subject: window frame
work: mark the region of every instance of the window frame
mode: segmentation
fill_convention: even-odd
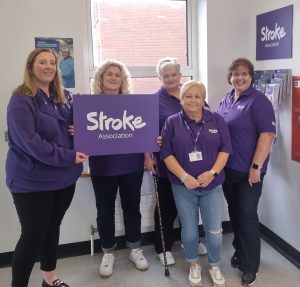
[[[197,16],[198,6],[197,0],[186,0],[187,4],[186,14],[187,20],[187,44],[188,48],[187,51],[188,65],[181,65],[181,72],[183,77],[190,77],[193,79],[198,79],[198,71],[197,67],[198,59],[198,26]],[[87,4],[87,19],[88,51],[89,75],[89,79],[92,79],[96,68],[93,64],[93,48],[92,29],[91,6],[91,0],[86,0]],[[127,66],[132,78],[138,78],[157,77],[156,66]],[[170,55],[163,55],[160,57],[168,56]]]

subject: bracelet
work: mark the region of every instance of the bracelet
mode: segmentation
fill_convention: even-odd
[[[180,178],[180,179],[183,184],[189,175],[188,173],[184,172],[184,173]]]

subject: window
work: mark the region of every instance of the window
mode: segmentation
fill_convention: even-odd
[[[157,78],[155,67],[158,60],[163,57],[168,56],[177,57],[181,65],[183,76],[190,78],[195,76],[196,71],[192,64],[197,62],[197,56],[193,47],[197,40],[192,36],[191,31],[197,29],[192,29],[192,19],[196,4],[197,0],[153,0],[149,1],[131,0],[89,0],[91,12],[91,32],[92,38],[91,43],[90,77],[92,77],[94,69],[102,61],[106,59],[113,58],[124,62],[129,69],[133,78],[134,93],[150,93],[156,90],[160,86],[160,82]]]

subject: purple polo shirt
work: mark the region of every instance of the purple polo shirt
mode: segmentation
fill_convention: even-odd
[[[144,169],[144,153],[137,153],[135,154],[125,154],[113,155],[93,156],[89,157],[89,161],[90,173],[93,176],[114,176],[126,174],[145,170]]]
[[[53,190],[61,189],[74,184],[82,172],[82,164],[75,164],[75,159],[76,153],[73,148],[73,137],[69,135],[67,130],[68,126],[72,121],[72,112],[70,104],[56,104],[40,90],[35,97],[26,96],[22,96],[15,94],[11,97],[7,110],[7,120],[9,140],[9,148],[6,160],[6,183],[11,192],[29,192]],[[65,95],[68,99],[72,96],[65,90]]]
[[[233,150],[233,154],[230,156],[226,166],[229,168],[242,172],[248,173],[252,163],[252,161],[260,133],[267,132],[276,133],[274,111],[271,103],[266,96],[252,87],[251,87],[240,95],[237,101],[233,104],[234,89],[224,98],[219,107],[218,112],[224,119],[228,125],[230,133]],[[267,169],[267,165],[269,160],[269,155],[263,165],[262,172],[265,173]]]
[[[166,89],[162,86],[156,93],[159,97],[159,133],[161,134],[162,129],[167,118],[172,115],[179,112],[180,111],[182,107],[180,103],[180,100],[178,99],[174,96],[170,95]],[[164,178],[168,178],[167,172],[167,168],[165,164],[161,159],[160,161],[160,155],[159,153],[155,153],[155,157],[157,162],[157,171],[158,177]]]
[[[203,109],[203,121],[197,124],[194,120],[190,120],[183,110],[175,115],[169,117],[166,122],[162,132],[163,136],[163,140],[161,152],[161,158],[164,159],[172,154],[187,173],[188,173],[195,177],[211,169],[215,162],[219,152],[231,153],[232,151],[230,137],[227,125],[221,116],[206,109]],[[196,150],[202,153],[202,160],[190,162],[189,155],[194,149],[194,139],[200,128],[201,129],[196,144]],[[205,188],[197,188],[198,191],[209,190],[223,183],[225,176],[222,170],[217,177]],[[174,175],[170,172],[167,173],[171,182],[175,184],[182,184],[179,178]],[[187,128],[186,124],[188,125],[190,129]]]

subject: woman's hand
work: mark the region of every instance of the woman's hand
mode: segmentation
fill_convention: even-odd
[[[198,176],[197,179],[198,182],[200,187],[206,187],[211,183],[214,178],[213,174],[209,171],[207,171],[203,173]]]
[[[76,154],[75,163],[77,164],[81,163],[87,159],[88,159],[88,156],[85,154],[80,152],[76,152]]]
[[[155,168],[156,164],[155,160],[151,157],[146,157],[145,155],[144,160],[144,166],[145,170],[151,172],[152,174],[156,174],[156,172]]]
[[[199,187],[199,183],[198,182],[193,176],[189,175],[188,175],[186,179],[184,180],[184,184],[187,189],[194,189],[198,187]]]
[[[69,125],[67,130],[68,130],[69,135],[72,135],[73,137],[74,133],[74,125]]]
[[[249,173],[248,181],[250,186],[252,187],[252,184],[254,184],[261,181],[261,169],[256,169],[250,168]]]
[[[156,139],[156,142],[159,148],[160,149],[162,145],[162,136],[158,136]]]

